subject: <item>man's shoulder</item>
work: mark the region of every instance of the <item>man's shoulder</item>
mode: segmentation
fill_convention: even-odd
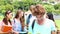
[[[53,21],[47,18],[45,19],[48,21],[54,22]]]
[[[49,19],[46,19],[47,20],[46,23],[47,24],[51,26],[56,24],[51,20]]]
[[[46,21],[49,23],[54,23],[53,20],[51,20],[47,18]]]

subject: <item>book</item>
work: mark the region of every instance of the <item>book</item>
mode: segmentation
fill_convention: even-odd
[[[6,25],[2,26],[2,30],[1,28],[2,32],[8,32],[12,30],[12,26],[11,26]]]

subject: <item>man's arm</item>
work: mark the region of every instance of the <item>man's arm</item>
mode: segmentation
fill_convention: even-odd
[[[56,33],[57,30],[54,22],[52,20],[51,25],[51,34],[56,34],[57,32]]]
[[[52,31],[51,34],[57,34],[57,32],[56,31]]]

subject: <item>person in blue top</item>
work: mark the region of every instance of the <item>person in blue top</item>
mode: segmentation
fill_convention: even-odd
[[[30,25],[29,28],[29,33],[27,34],[56,34],[56,29],[55,25],[53,21],[47,18],[44,18],[44,15],[46,12],[42,5],[38,4],[37,3],[36,8],[38,12],[38,14],[37,12],[35,16],[36,16],[35,22]],[[33,30],[32,28],[32,24],[34,24]]]
[[[24,28],[25,24],[24,26],[24,15],[22,14],[24,14],[22,10],[19,9],[16,14],[14,19],[13,20],[12,24],[14,32],[17,34],[18,34],[25,31]]]

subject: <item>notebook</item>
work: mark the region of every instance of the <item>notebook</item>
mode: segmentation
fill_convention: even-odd
[[[2,27],[2,32],[7,32],[11,31],[12,27],[12,26],[5,25],[3,26]]]

